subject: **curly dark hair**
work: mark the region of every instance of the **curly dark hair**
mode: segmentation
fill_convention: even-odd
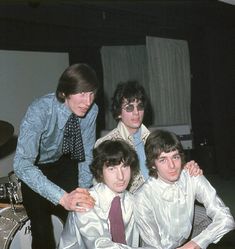
[[[122,161],[125,165],[129,165],[131,170],[131,180],[130,180],[128,188],[130,187],[134,177],[136,176],[139,171],[139,164],[138,157],[134,149],[128,144],[123,140],[107,140],[105,141],[104,141],[98,146],[93,150],[93,160],[90,166],[91,171],[94,177],[97,181],[98,182],[102,182],[103,180],[103,167],[105,166],[109,167],[110,166],[119,165]]]
[[[183,148],[181,143],[177,135],[172,132],[171,132],[164,130],[155,130],[150,133],[150,134],[147,139],[145,145],[146,163],[149,170],[149,175],[152,176],[157,177],[156,170],[156,169],[152,167],[155,165],[155,161],[160,155],[163,152],[167,153],[173,151],[178,150],[180,157],[181,155],[182,165],[185,163],[185,157]]]
[[[129,81],[125,82],[121,82],[118,84],[113,96],[112,101],[111,111],[112,111],[113,118],[117,121],[119,120],[119,116],[121,113],[122,105],[125,98],[128,102],[129,103],[134,101],[137,100],[141,101],[143,103],[144,107],[146,107],[147,101],[147,99],[145,91],[143,87],[136,81]]]

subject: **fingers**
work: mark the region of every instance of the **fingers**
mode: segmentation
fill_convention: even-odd
[[[95,201],[88,191],[86,189],[82,189],[78,188],[71,192],[71,196],[72,196],[74,204],[75,204],[77,208],[77,206],[87,208],[93,208]]]
[[[196,176],[201,175],[203,174],[203,170],[201,169],[200,168],[198,164],[193,160],[189,162],[185,165],[185,167],[188,171],[191,176]]]
[[[90,194],[86,189],[76,188],[78,189],[76,189],[69,193],[63,194],[65,195],[61,198],[60,203],[65,209],[72,211],[78,211],[83,212],[88,210],[89,209],[94,207],[95,201]]]

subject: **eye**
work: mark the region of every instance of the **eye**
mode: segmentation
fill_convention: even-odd
[[[127,105],[122,108],[127,112],[132,112],[134,110],[134,106],[131,104]]]
[[[177,160],[181,159],[180,155],[176,155],[172,158],[176,160]]]
[[[137,106],[137,110],[139,111],[143,111],[144,109],[144,104],[143,103],[139,103]]]
[[[165,158],[161,158],[157,160],[159,161],[158,162],[162,164],[166,162],[166,159]]]

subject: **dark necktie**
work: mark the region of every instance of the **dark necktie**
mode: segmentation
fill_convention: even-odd
[[[76,159],[79,161],[83,161],[85,160],[85,156],[82,139],[79,121],[79,117],[72,113],[69,118],[65,126],[62,150],[64,154],[70,154],[71,159]]]
[[[111,207],[109,212],[110,230],[112,238],[112,241],[118,243],[126,244],[125,233],[125,229],[123,220],[122,215],[121,205],[119,196],[116,196],[113,200],[111,204]]]

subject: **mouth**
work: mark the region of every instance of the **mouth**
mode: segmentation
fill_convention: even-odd
[[[119,188],[125,187],[125,183],[118,183],[115,185]]]
[[[176,176],[177,174],[177,172],[169,172],[169,175],[172,176]]]
[[[133,124],[135,124],[139,125],[140,124],[140,120],[132,120]]]
[[[80,106],[79,110],[84,113],[86,113],[87,112],[89,108],[81,108]]]

